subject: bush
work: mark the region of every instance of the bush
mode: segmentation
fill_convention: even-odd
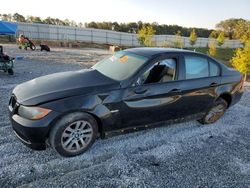
[[[218,37],[217,39],[217,43],[220,47],[221,46],[224,44],[225,40],[225,36],[224,32],[221,32]]]
[[[245,81],[247,75],[250,74],[250,41],[248,41],[245,43],[245,47],[242,49],[236,49],[235,53],[231,61],[233,67],[234,67],[243,74],[245,75]]]
[[[215,57],[217,52],[216,46],[215,42],[209,42],[208,46],[209,50],[208,48],[208,54],[211,56]]]
[[[191,46],[194,46],[197,40],[197,35],[195,31],[195,29],[193,29],[190,35],[189,40]]]
[[[139,30],[138,35],[139,33],[138,40],[141,45],[150,46],[154,45],[153,44],[153,41],[152,40],[153,36],[155,33],[156,32],[153,27],[149,25],[150,26],[145,26],[145,25]]]
[[[175,34],[175,38],[173,42],[173,47],[177,48],[181,48],[182,49],[184,45],[183,42],[182,35],[181,37],[181,32],[179,31]]]

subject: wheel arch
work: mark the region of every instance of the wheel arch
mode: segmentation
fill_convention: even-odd
[[[229,92],[225,92],[221,94],[220,94],[218,98],[216,99],[221,98],[226,101],[228,105],[227,108],[231,105],[232,101],[232,96]]]
[[[101,120],[96,114],[86,111],[80,111],[86,113],[90,115],[96,120],[98,128],[98,133],[99,133],[98,137],[102,137],[103,135],[103,124]]]
[[[98,129],[98,133],[99,133],[98,137],[102,137],[103,133],[102,126],[103,124],[100,118],[95,114],[85,110],[72,110],[65,112],[61,114],[52,120],[49,126],[49,129],[47,133],[46,138],[48,138],[51,130],[53,127],[53,125],[66,115],[69,114],[78,112],[83,113],[85,113],[93,117],[97,123]]]

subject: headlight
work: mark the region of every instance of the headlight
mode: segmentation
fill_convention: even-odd
[[[19,106],[18,110],[18,114],[22,117],[26,118],[27,119],[36,120],[40,119],[44,117],[49,113],[52,111],[49,109],[42,108],[38,107],[30,107],[22,106],[23,105]]]

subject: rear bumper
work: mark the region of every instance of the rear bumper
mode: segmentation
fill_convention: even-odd
[[[55,112],[51,112],[51,113],[42,119],[40,120],[30,120],[23,118],[16,114],[12,115],[10,113],[10,120],[15,134],[20,141],[24,144],[32,149],[39,150],[45,150],[46,148],[46,140],[48,136],[51,125],[51,123],[59,114]]]
[[[231,106],[232,106],[239,102],[243,94],[244,90],[244,88],[243,88],[239,90],[232,95],[232,101]]]

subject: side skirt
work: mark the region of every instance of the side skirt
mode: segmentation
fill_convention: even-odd
[[[143,130],[152,128],[161,127],[168,125],[174,124],[176,123],[180,123],[193,120],[201,119],[205,114],[206,113],[198,113],[200,114],[190,115],[185,117],[172,120],[163,121],[149,124],[136,126],[122,129],[120,129],[112,131],[104,132],[101,137],[102,139],[124,134],[131,133]]]

